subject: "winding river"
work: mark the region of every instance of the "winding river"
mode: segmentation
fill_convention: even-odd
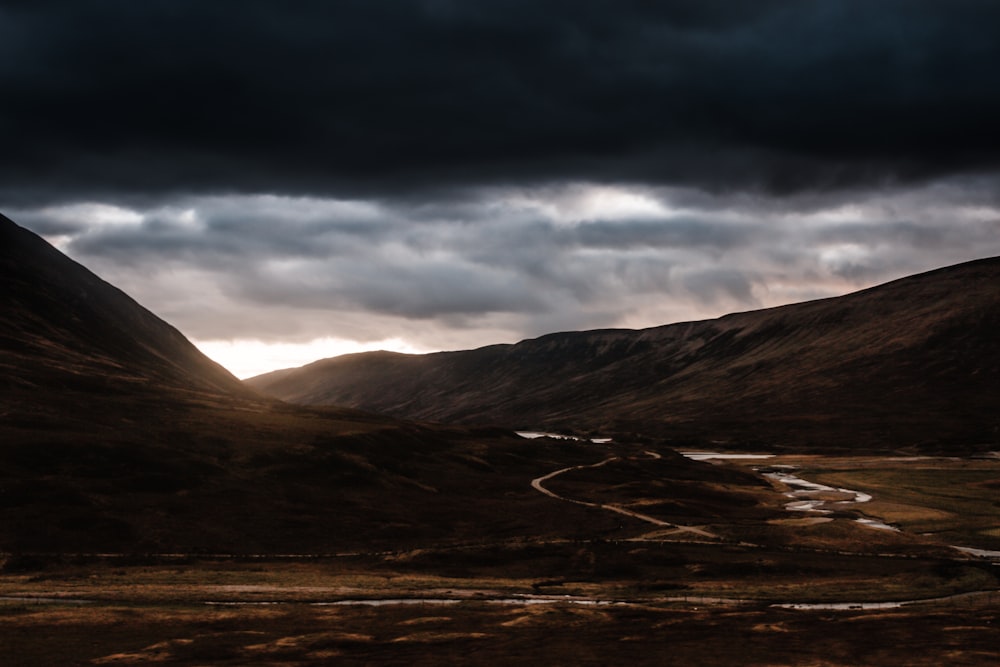
[[[794,475],[795,466],[785,465],[774,465],[754,469],[761,472],[763,476],[782,485],[788,489],[783,495],[793,500],[785,505],[785,510],[797,512],[808,512],[814,514],[831,514],[840,509],[846,509],[850,506],[871,501],[873,496],[861,491],[829,486],[806,480]],[[697,451],[680,453],[693,460],[703,461],[714,460],[749,460],[774,458],[772,454],[733,454]],[[898,528],[869,517],[858,517],[856,522],[871,528],[899,532]]]
[[[789,489],[783,493],[793,501],[785,505],[785,510],[818,514],[830,514],[840,509],[846,509],[850,506],[871,501],[873,496],[861,491],[832,487],[803,479],[791,473],[798,468],[788,465],[773,465],[754,469],[761,472],[766,478],[780,483]],[[679,452],[690,459],[699,461],[722,460],[769,459],[775,456],[771,454],[752,454],[724,453],[704,451]],[[974,556],[994,561],[1000,561],[1000,551],[950,545],[955,549]],[[870,517],[858,517],[855,522],[871,528],[899,532],[899,528]]]

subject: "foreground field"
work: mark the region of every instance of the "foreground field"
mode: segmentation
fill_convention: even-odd
[[[992,665],[997,659],[996,628],[1000,618],[998,601],[970,601],[884,611],[802,611],[760,607],[644,605],[594,606],[567,604],[506,605],[471,601],[451,605],[319,606],[300,604],[245,606],[98,604],[84,606],[0,605],[0,651],[8,667],[31,665],[276,665],[502,665],[525,664],[574,665],[762,665],[891,666]]]
[[[167,665],[478,664],[673,664],[696,665],[993,665],[997,663],[996,625],[1000,616],[1000,569],[993,562],[954,550],[952,544],[988,549],[997,528],[994,493],[1000,462],[994,459],[776,457],[765,460],[768,467],[793,466],[802,478],[866,492],[871,500],[838,504],[830,515],[787,511],[787,488],[750,470],[762,462],[749,460],[693,464],[665,448],[612,445],[593,447],[593,465],[574,465],[555,476],[537,469],[549,496],[521,481],[548,510],[566,508],[563,526],[548,519],[534,527],[528,514],[520,519],[528,530],[521,536],[468,535],[460,541],[427,535],[421,543],[400,548],[327,554],[246,555],[150,554],[7,554],[0,572],[0,652],[6,665],[163,664]],[[903,530],[876,530],[855,521],[864,516],[889,522]],[[838,490],[821,494],[835,503],[850,495]]]

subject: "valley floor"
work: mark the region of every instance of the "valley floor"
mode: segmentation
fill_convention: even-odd
[[[7,557],[0,575],[0,652],[5,666],[130,664],[209,665],[439,664],[917,665],[995,665],[1000,657],[996,631],[1000,618],[1000,568],[989,560],[951,549],[953,544],[989,550],[998,548],[995,502],[1000,460],[791,456],[717,462],[696,480],[689,468],[671,467],[670,452],[644,448],[595,449],[594,463],[537,472],[535,491],[594,516],[595,534],[581,538],[581,526],[517,538],[432,542],[406,549],[365,553],[269,556],[23,554]],[[747,473],[747,466],[795,467],[798,477],[832,487],[831,502],[843,502],[843,488],[861,490],[872,498],[820,515],[786,510],[788,487]],[[898,531],[872,529],[855,521],[862,514],[893,525]],[[608,515],[621,517],[617,529],[606,521]]]
[[[300,604],[236,606],[102,604],[85,606],[0,606],[0,654],[8,667],[32,665],[378,665],[608,665],[801,665],[886,666],[996,665],[996,626],[1000,619],[1000,602],[981,601],[879,612],[846,611],[840,612],[798,611],[769,608],[638,605],[597,607],[561,603],[509,606],[470,601],[454,605],[316,606]]]

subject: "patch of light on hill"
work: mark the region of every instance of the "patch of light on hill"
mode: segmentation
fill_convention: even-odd
[[[415,347],[406,341],[398,338],[364,342],[329,337],[325,337],[301,343],[273,343],[248,339],[192,341],[207,356],[223,366],[241,380],[275,370],[302,366],[318,360],[358,352],[384,350],[407,353],[419,353],[427,351]]]

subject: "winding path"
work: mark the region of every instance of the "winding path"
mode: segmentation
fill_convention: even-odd
[[[687,532],[706,538],[719,539],[718,535],[704,529],[692,526],[685,526],[672,523],[616,505],[574,499],[559,495],[546,488],[542,483],[557,476],[570,471],[591,468],[598,468],[622,459],[618,456],[612,456],[594,464],[572,466],[557,470],[532,480],[531,485],[535,490],[555,499],[584,506],[602,509],[643,521],[661,527],[671,528],[681,532]],[[653,459],[661,458],[659,454],[651,451],[645,451]]]

